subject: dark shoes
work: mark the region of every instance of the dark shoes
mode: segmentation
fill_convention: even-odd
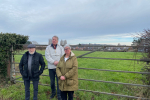
[[[56,94],[52,94],[50,97],[50,99],[54,98]]]
[[[56,97],[59,99],[57,100],[62,100],[60,96]]]
[[[54,98],[56,94],[52,94],[50,97],[50,99]],[[61,97],[62,96],[58,96],[57,98],[58,100],[62,100]]]

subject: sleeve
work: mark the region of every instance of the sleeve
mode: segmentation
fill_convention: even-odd
[[[73,66],[71,70],[64,75],[66,78],[69,78],[73,76],[78,70],[78,64],[76,56],[75,59],[73,61]]]
[[[39,74],[41,75],[43,72],[45,68],[45,63],[42,55],[40,55],[40,60],[39,61],[41,62],[39,62],[41,66]]]
[[[23,60],[24,54],[21,59],[19,65],[19,69],[22,76],[23,74]]]
[[[61,75],[62,77],[62,74],[60,70],[60,66],[59,68],[61,60],[60,61],[57,65],[56,70],[57,77],[60,78]]]
[[[48,48],[48,46],[45,51],[45,57],[48,62],[52,64],[54,63],[54,61],[51,57],[50,52]]]

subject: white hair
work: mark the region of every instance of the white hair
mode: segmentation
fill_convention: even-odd
[[[69,47],[71,50],[71,46],[69,44],[65,44],[64,47],[65,49],[65,47]]]

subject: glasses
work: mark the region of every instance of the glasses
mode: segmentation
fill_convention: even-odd
[[[66,50],[64,51],[71,49],[69,48],[63,50]]]

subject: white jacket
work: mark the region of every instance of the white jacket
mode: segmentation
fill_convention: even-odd
[[[48,69],[55,69],[57,66],[54,65],[54,61],[58,61],[59,63],[60,58],[63,56],[64,52],[64,48],[58,44],[57,45],[56,49],[55,49],[50,45],[47,46],[45,52],[45,57],[48,63]]]

